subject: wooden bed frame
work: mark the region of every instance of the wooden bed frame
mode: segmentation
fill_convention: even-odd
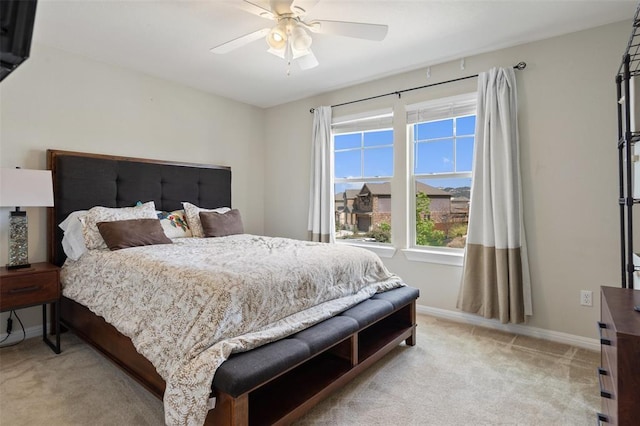
[[[265,384],[239,397],[233,397],[215,389],[216,407],[208,413],[206,424],[227,425],[267,424],[287,424],[298,418],[331,393],[342,386],[404,341],[410,345],[415,345],[415,300],[378,319],[365,329],[361,329],[304,363],[299,364]],[[62,232],[57,226],[71,211],[87,209],[95,205],[118,207],[133,205],[139,198],[143,201],[154,199],[159,210],[175,210],[180,208],[178,199],[167,198],[164,193],[151,195],[141,186],[141,192],[125,193],[117,187],[124,181],[131,183],[131,176],[113,175],[112,162],[121,166],[124,174],[149,166],[154,174],[158,170],[169,170],[169,177],[174,171],[189,172],[195,170],[201,193],[193,193],[181,199],[206,208],[231,206],[231,170],[225,167],[53,150],[47,150],[47,166],[53,174],[55,207],[49,209],[47,219],[49,260],[61,266],[65,259],[61,246]],[[97,349],[155,395],[162,399],[166,384],[150,362],[137,352],[131,340],[119,332],[102,318],[92,313],[89,309],[63,296],[60,305],[60,316],[62,324]],[[211,186],[201,184],[200,168],[214,176],[213,181],[220,185],[214,198],[210,198]],[[73,164],[77,161],[83,164],[86,160],[90,162],[89,169],[106,176],[88,175],[87,170],[76,170],[67,164],[68,159]],[[291,381],[304,384],[305,395],[301,397],[298,390],[291,392]],[[115,199],[102,201],[105,192],[115,191]],[[161,171],[160,181],[166,184],[165,172]],[[250,415],[249,400],[254,411]],[[80,181],[68,185],[79,177]],[[100,169],[103,164],[108,169]]]

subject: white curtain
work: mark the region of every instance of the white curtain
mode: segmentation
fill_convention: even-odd
[[[457,305],[460,310],[498,319],[503,323],[519,323],[532,314],[531,287],[524,226],[519,151],[516,80],[514,70],[510,68],[493,68],[488,72],[479,74],[475,144],[469,225],[463,270],[462,282]]]
[[[314,109],[314,114],[312,142],[310,193],[308,228],[308,237],[310,241],[329,242],[335,242],[334,192],[333,188],[334,172],[332,139],[331,134],[331,107],[323,106]]]

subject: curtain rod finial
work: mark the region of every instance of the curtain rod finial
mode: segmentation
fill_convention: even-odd
[[[519,62],[518,64],[513,67],[518,70],[523,70],[525,69],[527,65],[526,62]]]
[[[311,113],[314,113],[315,109],[316,108],[312,108],[308,111]]]

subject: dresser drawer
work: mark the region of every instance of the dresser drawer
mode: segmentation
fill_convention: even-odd
[[[640,417],[640,405],[638,401],[638,389],[640,389],[640,364],[637,357],[640,352],[640,315],[632,308],[640,303],[640,291],[631,289],[607,287],[601,287],[601,320],[598,325],[601,345],[601,370],[598,371],[599,391],[601,398],[601,413],[598,417],[601,424],[609,424],[621,426],[636,426]]]
[[[618,422],[617,413],[617,406],[615,401],[602,398],[601,408],[602,412],[600,413],[604,415],[601,419],[599,415],[599,424],[604,425],[610,424],[615,426]]]
[[[599,322],[599,336],[600,342],[603,347],[607,346],[608,347],[616,347],[616,332],[612,327],[611,323]]]
[[[0,282],[0,311],[2,311],[51,302],[59,300],[60,294],[60,290],[57,270],[51,270],[33,274],[10,276],[3,276]]]
[[[601,397],[611,400],[615,400],[616,389],[615,382],[615,378],[611,374],[612,372],[603,367],[598,368],[598,375],[600,394]]]
[[[613,379],[615,384],[617,372],[617,354],[615,346],[601,345],[601,366],[609,372],[609,376]]]

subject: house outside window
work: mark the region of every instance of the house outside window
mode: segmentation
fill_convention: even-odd
[[[416,213],[412,215],[411,238],[415,247],[444,247],[460,249],[465,246],[469,214],[475,128],[476,93],[472,93],[407,107],[408,138],[411,148],[412,206],[410,210]]]
[[[392,115],[390,111],[369,114],[364,117],[351,118],[336,122],[332,126],[334,149],[334,181],[336,228],[336,239],[340,239],[364,242],[391,243],[391,205],[390,180],[393,175],[394,146],[393,142]]]

